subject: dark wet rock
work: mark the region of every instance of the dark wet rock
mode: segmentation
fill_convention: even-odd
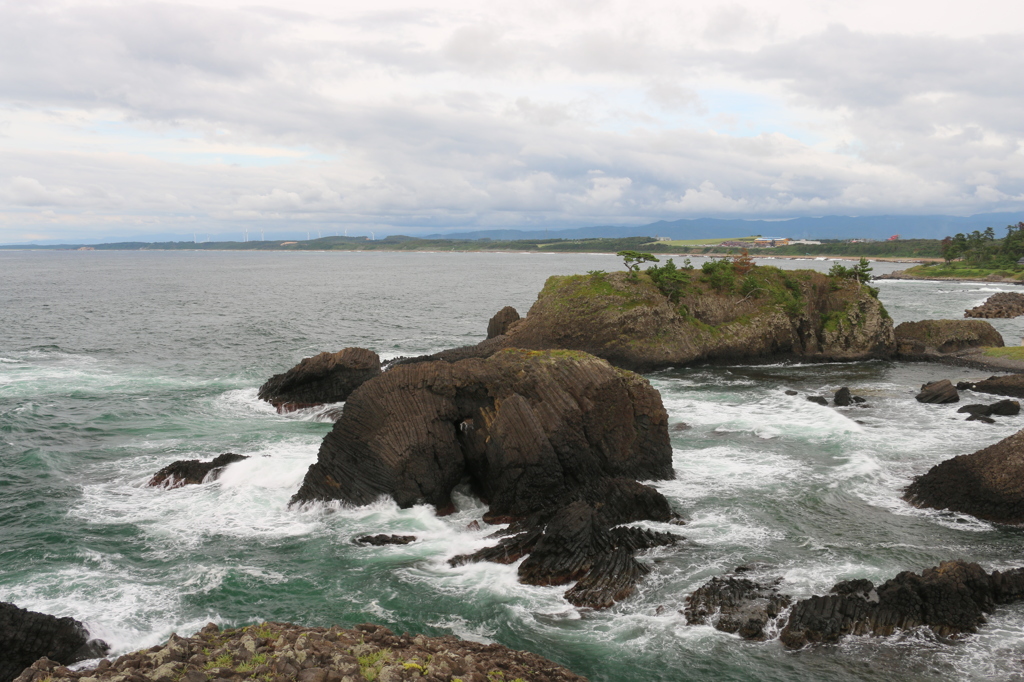
[[[781,614],[793,601],[790,596],[778,593],[779,579],[769,584],[755,582],[746,578],[726,577],[714,577],[686,598],[684,613],[689,625],[711,625],[721,631],[738,634],[746,640],[766,640],[765,628]]]
[[[263,623],[242,628],[221,631],[212,623],[188,639],[172,634],[166,645],[122,655],[115,662],[103,661],[94,669],[71,671],[41,659],[19,677],[17,682],[78,682],[215,682],[219,680],[292,680],[296,682],[388,682],[461,680],[479,682],[520,679],[535,682],[586,682],[586,679],[557,664],[529,652],[513,650],[497,644],[488,645],[462,640],[454,636],[432,637],[408,634],[398,635],[379,625],[362,624],[350,629],[305,627],[283,623]],[[258,652],[261,662],[255,661],[254,652]]]
[[[673,477],[667,416],[658,393],[644,378],[581,352],[505,350],[486,358],[447,362],[422,362],[399,365],[367,383],[350,397],[342,417],[327,436],[292,503],[337,499],[356,505],[369,504],[383,495],[392,497],[403,508],[426,502],[439,510],[453,510],[451,496],[454,487],[467,479],[473,492],[490,506],[484,518],[490,523],[530,520],[522,537],[499,551],[529,553],[542,537],[560,538],[560,524],[581,519],[578,504],[600,511],[593,522],[609,526],[641,520],[670,521],[675,517],[663,495],[635,479],[655,480]],[[598,586],[576,585],[581,600],[600,601],[600,595],[625,593],[643,571],[607,549],[601,540],[572,546],[553,539],[538,546],[553,554],[563,550],[576,573],[583,570],[573,551],[593,550],[589,560],[603,571],[586,570]],[[614,585],[606,579],[612,569],[623,569],[623,585]],[[532,563],[524,561],[523,579],[533,581]]]
[[[247,459],[248,456],[231,453],[224,453],[209,461],[205,462],[198,460],[183,460],[177,461],[163,468],[156,473],[146,485],[151,486],[164,486],[170,488],[175,488],[190,484],[199,484],[216,480],[223,472],[224,468],[230,464]]]
[[[797,648],[816,643],[833,643],[848,635],[891,635],[897,631],[927,626],[939,636],[950,637],[975,632],[997,605],[1010,603],[1024,599],[1024,568],[988,574],[977,564],[951,560],[917,574],[909,571],[901,573],[877,588],[867,580],[849,581],[837,584],[829,595],[811,597],[793,605],[779,639],[787,648]]]
[[[828,399],[822,396],[807,396],[805,400],[816,403],[820,405],[827,406],[829,403]]]
[[[922,385],[920,393],[916,395],[916,400],[920,402],[934,404],[943,404],[959,402],[959,395],[956,389],[949,380],[941,380]]]
[[[378,535],[369,535],[360,537],[353,540],[354,543],[376,546],[393,545],[404,545],[409,544],[417,540],[416,536],[400,535],[376,534]]]
[[[836,406],[848,406],[853,402],[853,398],[848,387],[843,387],[835,392],[833,401]]]
[[[487,330],[487,338],[490,339],[506,334],[510,326],[521,319],[519,314],[514,307],[506,306],[497,313],[489,320]]]
[[[953,353],[971,348],[994,346],[1001,347],[1005,344],[998,331],[989,323],[979,320],[926,320],[915,322],[904,322],[897,326],[894,331],[899,355],[907,359],[926,359],[929,355]]]
[[[853,395],[851,400],[855,403],[865,403],[866,399],[860,396]]]
[[[798,395],[798,391],[790,389],[789,389],[785,391],[786,396],[787,395],[792,396]]]
[[[51,671],[59,665],[66,665],[105,655],[110,647],[102,640],[90,639],[88,632],[81,622],[69,617],[60,617],[29,611],[10,603],[0,602],[0,682],[10,682],[40,658],[49,659],[50,666],[46,670]]]
[[[675,544],[683,538],[674,534],[657,532],[633,527],[611,527],[616,521],[623,522],[633,517],[655,515],[666,521],[672,515],[666,506],[653,514],[649,511],[624,513],[620,504],[611,511],[600,503],[578,500],[549,514],[541,514],[514,525],[513,535],[500,541],[498,545],[480,550],[473,554],[454,557],[449,563],[454,566],[482,560],[511,563],[527,556],[518,569],[520,582],[534,585],[561,585],[577,581],[565,594],[566,600],[579,607],[606,608],[632,594],[636,585],[651,569],[634,558],[636,552],[655,547]]]
[[[671,432],[677,432],[675,433],[686,431],[691,429],[692,427],[688,424],[684,422],[677,422],[670,425],[668,430]]]
[[[973,415],[977,415],[988,416],[990,413],[990,406],[983,404],[971,404],[969,405],[964,405],[957,410],[958,413],[967,413]]]
[[[304,360],[286,372],[274,376],[259,388],[258,397],[272,404],[282,413],[329,403],[345,401],[353,391],[365,382],[381,373],[381,364],[377,354],[367,349],[352,347],[333,353],[324,352]]]
[[[1013,318],[1024,314],[1024,294],[1009,292],[1002,292],[991,295],[982,305],[964,311],[964,316],[970,318]]]
[[[961,381],[956,383],[956,387],[958,391],[973,390],[975,385],[973,382]]]
[[[988,424],[996,424],[995,420],[985,415],[981,414],[971,414],[965,421],[979,421]]]
[[[976,392],[986,393],[1007,396],[1024,399],[1024,374],[1013,374],[1001,376],[992,376],[987,379],[973,384],[971,388]]]
[[[1020,402],[1014,400],[1004,399],[992,404],[990,407],[989,415],[1006,416],[1014,416],[1019,414],[1021,410]]]
[[[962,455],[943,461],[915,480],[905,489],[903,498],[915,506],[949,510],[969,514],[981,519],[1008,524],[1024,524],[1024,430],[970,455]]]

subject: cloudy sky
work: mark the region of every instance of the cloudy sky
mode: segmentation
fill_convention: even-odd
[[[179,2],[0,0],[0,243],[136,235],[302,231],[412,234],[452,229],[565,227],[699,217],[786,217],[834,214],[945,213],[958,215],[1024,209],[1024,4],[1016,0],[858,0],[790,0],[713,2],[638,0],[348,1],[274,0]]]

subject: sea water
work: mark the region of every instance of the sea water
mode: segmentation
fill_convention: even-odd
[[[848,638],[841,644],[787,653],[777,641],[754,644],[704,626],[687,626],[681,613],[686,595],[710,578],[747,564],[756,578],[781,577],[783,590],[798,597],[825,592],[838,580],[863,577],[877,582],[950,559],[976,560],[989,570],[1021,565],[1022,533],[958,514],[914,509],[899,499],[906,483],[944,459],[992,444],[1024,427],[1024,417],[999,418],[995,425],[964,421],[955,406],[919,405],[912,396],[926,380],[979,378],[989,373],[940,365],[873,361],[824,365],[780,364],[668,369],[647,376],[662,395],[672,423],[685,422],[690,429],[673,433],[675,480],[655,483],[687,521],[685,527],[647,525],[684,534],[687,540],[643,555],[653,569],[635,595],[604,611],[579,610],[562,599],[566,588],[519,585],[515,567],[486,563],[450,568],[446,559],[487,545],[491,527],[475,528],[486,507],[468,495],[456,495],[457,514],[438,519],[427,506],[403,510],[388,501],[357,509],[332,505],[286,508],[331,424],[320,409],[281,415],[255,397],[258,385],[319,351],[364,345],[386,358],[431,352],[482,340],[489,317],[506,304],[525,314],[548,275],[620,269],[617,257],[593,254],[94,252],[0,252],[0,600],[38,611],[81,619],[118,654],[165,641],[170,633],[191,634],[209,621],[231,627],[269,619],[315,625],[381,623],[399,632],[447,634],[535,651],[595,680],[847,680],[1018,679],[1024,670],[1024,604],[999,608],[978,634],[950,643],[919,630],[885,638]],[[963,310],[1012,285],[881,280],[880,297],[896,321],[961,317]],[[213,483],[170,490],[145,487],[151,474],[176,459],[208,459],[225,451],[249,455]],[[823,407],[805,400],[806,394],[829,395],[843,385],[867,399],[867,407]],[[351,539],[369,533],[413,534],[419,541],[406,546],[358,547]],[[1010,346],[1021,342],[1020,320],[992,320]],[[772,260],[777,267],[828,269],[830,262]],[[874,263],[876,274],[905,266]]]

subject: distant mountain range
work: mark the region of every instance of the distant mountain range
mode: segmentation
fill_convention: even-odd
[[[993,227],[1000,238],[1004,227],[1024,220],[1024,213],[989,213],[964,217],[940,215],[867,216],[863,217],[831,216],[774,221],[770,220],[718,219],[707,218],[660,221],[640,226],[599,226],[568,229],[526,231],[509,229],[466,231],[457,231],[428,235],[424,238],[516,240],[553,238],[576,239],[600,237],[611,238],[634,236],[655,236],[676,239],[696,239],[758,235],[773,237],[842,239],[847,238],[885,239],[897,234],[902,238],[942,238],[948,235]]]

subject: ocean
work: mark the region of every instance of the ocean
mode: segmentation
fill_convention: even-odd
[[[848,638],[841,644],[787,653],[777,641],[751,643],[706,627],[687,626],[681,612],[686,595],[710,578],[747,564],[755,577],[782,577],[783,590],[798,597],[825,592],[838,580],[863,577],[877,582],[950,559],[976,560],[987,570],[1021,566],[1021,532],[952,513],[913,509],[899,499],[906,483],[944,459],[989,445],[1023,428],[1024,417],[1000,418],[996,425],[965,421],[954,406],[920,405],[912,397],[926,380],[981,378],[986,372],[922,363],[874,362],[676,368],[647,375],[662,395],[671,420],[693,427],[673,434],[675,480],[656,483],[687,521],[685,527],[647,525],[684,534],[685,542],[643,555],[654,569],[634,596],[603,612],[575,609],[560,596],[566,588],[517,584],[515,567],[484,563],[450,568],[446,559],[485,546],[492,528],[470,529],[485,507],[468,495],[457,496],[458,513],[440,519],[424,506],[402,511],[388,501],[361,508],[286,508],[331,424],[320,409],[281,415],[255,397],[259,384],[308,356],[349,346],[366,346],[386,358],[431,352],[482,340],[489,317],[506,304],[525,314],[548,275],[622,269],[618,258],[608,255],[487,253],[0,252],[0,601],[83,621],[118,654],[163,642],[171,633],[190,634],[210,621],[228,627],[269,620],[324,626],[376,622],[399,632],[454,635],[538,652],[596,681],[1024,679],[1024,605],[1001,607],[978,634],[950,643],[921,630],[884,638]],[[880,298],[896,321],[962,317],[963,310],[1012,285],[880,280]],[[225,451],[249,455],[214,483],[165,491],[144,486],[151,475],[174,460],[212,457]],[[805,394],[830,394],[843,385],[868,399],[869,408],[826,408],[806,401]],[[351,539],[369,533],[413,534],[421,540],[407,546],[359,547]],[[1010,346],[1021,343],[1024,320],[992,320]],[[830,262],[771,260],[772,266],[828,269]],[[906,266],[874,262],[875,275]]]

